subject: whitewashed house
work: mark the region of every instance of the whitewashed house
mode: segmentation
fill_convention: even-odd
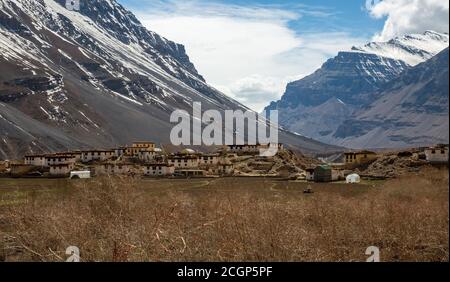
[[[172,165],[176,168],[185,169],[194,168],[198,168],[199,166],[199,158],[198,156],[190,155],[172,155],[168,157],[168,165]]]
[[[42,167],[46,167],[47,166],[46,155],[26,155],[24,159],[24,164],[29,165]]]
[[[74,164],[72,163],[67,163],[65,164],[53,164],[49,165],[50,171],[51,172],[49,172],[51,176],[58,176],[60,177],[65,176],[69,176],[71,172],[74,168]]]
[[[116,154],[115,150],[91,150],[87,151],[83,151],[81,161],[84,162],[100,161],[104,161],[112,159],[115,155]]]
[[[143,166],[142,167],[142,168],[144,176],[151,176],[155,177],[162,176],[170,176],[174,174],[175,172],[175,168],[173,165],[163,164],[147,164]]]
[[[73,164],[76,162],[76,158],[73,155],[69,154],[55,154],[53,155],[47,155],[45,158],[46,166],[58,165],[65,164]]]
[[[449,151],[448,146],[442,145],[441,146],[433,147],[425,149],[425,153],[427,161],[431,163],[448,163],[449,159]]]
[[[220,156],[217,154],[207,154],[199,156],[199,165],[207,165],[214,166],[218,165],[220,160]]]

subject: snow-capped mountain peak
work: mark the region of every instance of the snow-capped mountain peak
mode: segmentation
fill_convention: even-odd
[[[441,33],[433,31],[426,31],[422,34],[410,34],[394,38],[386,42],[372,42],[360,47],[353,47],[352,51],[357,52],[361,52],[375,54],[381,56],[406,62],[409,66],[415,66],[430,59],[449,46],[449,35],[445,33]]]

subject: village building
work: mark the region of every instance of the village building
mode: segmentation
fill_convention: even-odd
[[[306,181],[312,181],[310,182],[314,181],[314,173],[315,169],[313,168],[309,168],[304,171],[306,171],[306,175],[305,177]]]
[[[75,150],[77,151],[73,151],[68,154],[71,154],[74,158],[76,163],[77,162],[81,162],[82,160],[82,151],[80,150]]]
[[[186,177],[203,177],[207,176],[207,171],[203,170],[189,169],[180,169],[182,170],[176,170],[174,174]]]
[[[51,176],[58,177],[69,176],[71,172],[74,168],[74,164],[72,163],[67,163],[65,164],[61,163],[59,164],[53,164],[49,165],[50,169],[50,171],[49,172]]]
[[[135,172],[135,165],[131,163],[106,163],[98,166],[97,165],[96,172],[98,174],[120,175],[134,174]]]
[[[426,160],[431,163],[437,163],[435,164],[444,163],[448,163],[449,161],[449,149],[447,145],[439,145],[435,147],[426,148],[425,150]]]
[[[242,154],[259,154],[261,150],[270,148],[270,144],[257,144],[253,145],[249,144],[244,144],[246,145],[229,145],[228,147],[228,151],[233,153]],[[284,144],[279,143],[277,146],[279,151],[284,150]]]
[[[345,178],[345,174],[344,170],[338,169],[336,169],[332,168],[332,181],[338,181],[347,179]]]
[[[228,147],[229,151],[234,153],[241,154],[254,154],[259,153],[259,145],[252,145],[247,144],[243,145],[229,145]]]
[[[82,154],[81,161],[85,163],[95,161],[106,161],[111,159],[115,157],[115,150],[91,150],[87,151],[82,151]]]
[[[178,154],[176,155],[172,155],[168,157],[168,165],[172,165],[176,168],[190,169],[191,168],[198,168],[199,166],[199,157],[194,155],[182,155]]]
[[[76,162],[76,161],[75,157],[71,154],[52,154],[50,155],[46,155],[45,158],[45,166],[59,165],[62,164],[72,164]]]
[[[129,157],[133,157],[137,158],[139,157],[139,153],[142,152],[148,151],[153,152],[155,151],[156,147],[155,143],[151,142],[144,141],[140,142],[134,142],[131,147],[126,147],[121,149],[124,149],[124,155],[128,156]]]
[[[151,176],[155,177],[162,176],[170,176],[174,174],[175,172],[175,166],[161,163],[159,164],[146,164],[142,166],[142,168],[144,176]]]
[[[205,165],[214,166],[218,165],[220,160],[220,156],[217,154],[204,154],[199,157],[199,165]]]
[[[37,166],[42,167],[46,167],[47,165],[46,155],[26,155],[24,159],[24,164],[29,165]]]
[[[146,141],[143,141],[139,142],[134,142],[132,146],[132,147],[137,148],[150,150],[154,150],[156,147],[155,143]]]
[[[362,164],[367,163],[376,159],[378,155],[374,152],[370,151],[361,151],[359,152],[348,152],[344,154],[345,156],[345,163],[348,164]]]
[[[125,146],[123,147],[116,148],[114,149],[115,155],[116,156],[114,157],[119,158],[126,154],[127,147]]]
[[[150,151],[144,150],[146,151],[140,151],[137,156],[140,161],[146,162],[150,162],[156,159],[156,156],[159,154],[155,151]]]

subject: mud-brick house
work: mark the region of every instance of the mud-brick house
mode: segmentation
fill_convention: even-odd
[[[254,144],[256,145],[252,145],[246,144],[244,145],[229,145],[228,147],[228,151],[233,153],[242,154],[254,154],[259,153],[259,151],[260,145]]]
[[[174,174],[175,172],[175,167],[172,165],[161,163],[157,164],[146,164],[142,166],[141,167],[143,171],[144,176],[160,177],[165,176],[170,176]]]
[[[49,155],[46,155],[45,158],[46,166],[58,165],[63,164],[73,164],[76,162],[76,158],[71,154],[53,154]]]
[[[138,158],[140,152],[149,151],[155,151],[156,147],[155,143],[151,142],[143,141],[141,142],[134,142],[131,147],[126,147],[125,150],[125,155],[129,157],[134,157]]]
[[[440,164],[448,163],[449,161],[449,150],[448,145],[438,145],[438,146],[427,148],[425,149],[425,153],[426,159],[428,162],[437,164],[442,163]]]
[[[63,163],[59,164],[53,164],[49,165],[50,171],[50,175],[54,177],[64,177],[69,176],[71,171],[74,169],[74,164],[72,163],[61,164]]]
[[[332,171],[332,181],[337,181],[344,180],[346,179],[345,175],[345,171],[341,169],[339,169],[333,168]]]
[[[81,161],[85,163],[95,161],[106,161],[111,159],[115,157],[115,150],[90,150],[86,151],[82,151],[82,154]]]
[[[199,165],[215,166],[219,164],[220,158],[219,154],[202,154],[204,155],[199,156]]]
[[[47,166],[46,155],[42,154],[43,155],[26,155],[24,158],[24,164],[29,165],[37,166],[41,167],[45,167]]]
[[[186,155],[178,154],[176,155],[170,155],[168,158],[168,165],[172,165],[176,168],[188,169],[193,168],[198,168],[199,166],[199,157],[195,155]]]
[[[131,163],[106,163],[96,167],[96,173],[99,174],[120,175],[127,175],[136,173],[135,165]]]
[[[186,177],[194,177],[192,178],[199,177],[203,177],[207,176],[207,171],[203,170],[191,169],[181,169],[175,171],[175,174],[180,175]]]
[[[77,151],[73,151],[69,153],[74,157],[76,162],[81,162],[82,160],[82,151],[80,150],[75,150]]]
[[[137,148],[151,150],[155,150],[156,146],[154,142],[144,141],[140,141],[138,142],[134,142],[132,146],[133,148]]]
[[[354,152],[348,152],[344,154],[345,158],[345,164],[349,165],[350,164],[363,164],[376,160],[377,156],[378,155],[374,152],[365,150],[364,151]]]

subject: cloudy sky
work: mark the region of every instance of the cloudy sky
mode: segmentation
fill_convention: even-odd
[[[124,6],[133,11],[146,27],[172,40],[185,45],[189,56],[200,72],[210,84],[255,110],[260,111],[272,101],[280,98],[288,82],[298,79],[313,72],[329,58],[335,56],[338,51],[348,49],[354,45],[360,45],[371,40],[384,40],[407,33],[422,32],[429,29],[448,33],[449,25],[449,2],[444,0],[293,0],[278,1],[270,0],[119,0]]]

